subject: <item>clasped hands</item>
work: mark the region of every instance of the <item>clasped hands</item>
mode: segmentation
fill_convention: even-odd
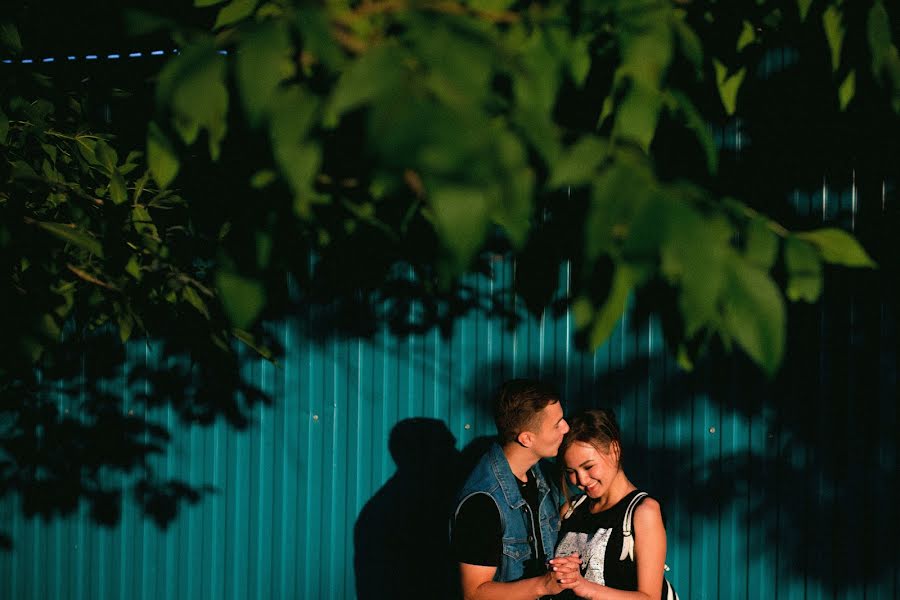
[[[582,559],[578,553],[574,553],[567,556],[559,556],[554,558],[549,561],[549,569],[557,585],[562,589],[570,589],[578,596],[584,598],[589,598],[590,588],[594,586],[584,578],[581,571],[582,565]]]

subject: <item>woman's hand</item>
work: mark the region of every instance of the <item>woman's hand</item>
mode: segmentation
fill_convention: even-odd
[[[550,567],[554,574],[561,588],[566,589],[570,589],[579,597],[588,599],[592,598],[592,594],[596,585],[586,580],[582,575],[581,569],[582,563],[581,557],[576,553],[571,555],[558,557],[550,560]]]

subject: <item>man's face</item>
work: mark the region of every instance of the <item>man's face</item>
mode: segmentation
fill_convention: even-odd
[[[539,426],[532,432],[534,441],[530,449],[541,458],[555,457],[564,435],[568,432],[569,427],[563,416],[563,412],[560,401],[549,404],[540,411],[538,420]]]

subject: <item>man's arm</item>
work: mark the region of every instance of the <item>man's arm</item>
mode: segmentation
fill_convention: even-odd
[[[493,581],[497,567],[476,565],[460,563],[460,571],[463,596],[465,600],[534,600],[542,596],[556,594],[563,591],[550,571],[545,575],[521,580],[514,582],[503,583]]]
[[[451,543],[455,557],[460,566],[460,576],[463,595],[466,600],[533,600],[545,595],[558,593],[561,589],[552,574],[506,583],[492,581],[501,560],[503,535],[499,511],[494,501],[486,494],[476,494],[465,501],[458,511]]]

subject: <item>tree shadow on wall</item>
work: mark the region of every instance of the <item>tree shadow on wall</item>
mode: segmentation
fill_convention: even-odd
[[[897,356],[895,324],[879,310],[877,295],[869,294],[858,276],[852,278],[856,285],[836,281],[847,274],[832,277],[830,294],[823,305],[792,307],[786,360],[778,378],[769,382],[745,356],[714,354],[690,374],[668,367],[651,400],[661,420],[677,418],[689,429],[670,440],[626,446],[626,468],[657,493],[664,505],[688,518],[681,535],[696,536],[698,523],[733,523],[738,540],[722,537],[707,542],[720,545],[720,553],[737,544],[735,560],[769,561],[772,579],[816,582],[837,594],[851,586],[872,584],[890,573],[900,559],[896,545],[878,542],[897,538],[900,499],[897,463],[896,377]],[[597,379],[595,386],[625,394],[609,403],[615,408],[630,402],[648,368],[640,360]],[[697,419],[698,400],[712,406],[708,421]]]
[[[357,595],[360,600],[430,597],[437,598],[455,598],[459,596],[458,577],[449,546],[449,518],[454,498],[463,480],[492,440],[487,438],[478,438],[461,451],[456,449],[456,440],[444,422],[434,419],[417,417],[399,421],[392,430],[388,442],[390,453],[397,466],[396,472],[373,496],[362,509],[354,527],[354,567]]]
[[[163,530],[175,519],[184,503],[195,504],[215,489],[203,482],[173,478],[158,469],[159,458],[169,452],[170,434],[167,409],[184,425],[209,425],[220,419],[241,430],[250,424],[249,414],[257,404],[270,402],[268,396],[241,375],[239,355],[198,347],[203,343],[181,324],[184,334],[170,337],[164,342],[143,342],[124,345],[115,331],[73,333],[48,355],[31,378],[4,382],[0,389],[0,498],[18,499],[23,517],[49,519],[73,515],[81,503],[87,504],[92,522],[109,528],[119,524],[125,495],[131,496],[140,512]],[[15,540],[0,531],[0,548],[11,550]]]

